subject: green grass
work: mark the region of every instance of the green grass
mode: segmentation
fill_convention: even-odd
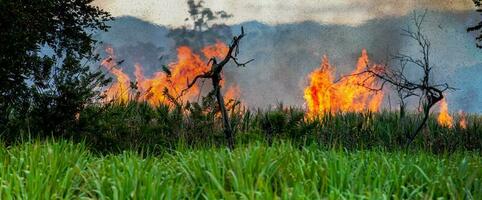
[[[441,197],[448,199],[476,199],[482,197],[482,156],[478,153],[462,151],[451,154],[407,153],[400,151],[386,152],[382,150],[354,151],[332,150],[322,150],[313,145],[301,149],[287,143],[276,143],[270,146],[259,143],[240,145],[232,152],[224,148],[203,148],[199,149],[177,148],[177,151],[154,156],[125,152],[118,154],[101,155],[92,153],[82,144],[76,144],[62,140],[55,142],[30,142],[8,147],[0,147],[0,199],[70,199],[74,198],[93,199],[232,199],[324,199],[430,199]]]

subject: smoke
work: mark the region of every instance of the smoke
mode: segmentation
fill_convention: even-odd
[[[261,1],[257,0],[232,1],[228,0],[221,1],[217,0],[205,0],[207,6],[214,10],[223,10],[236,16],[228,20],[228,24],[238,24],[247,21],[255,20],[272,25],[276,24],[295,23],[309,20],[321,23],[351,25],[360,25],[368,20],[396,16],[403,16],[414,10],[421,9],[426,9],[440,11],[462,11],[473,10],[474,6],[472,0],[364,0],[313,0],[309,1],[301,0],[291,0],[287,1],[271,0],[265,0]],[[130,0],[98,0],[93,3],[110,12],[115,16],[132,16],[155,23],[174,26],[176,27],[184,25],[185,14],[187,10],[185,1],[173,0],[165,0],[161,1],[155,0],[134,1]]]
[[[263,106],[281,101],[291,105],[303,105],[302,92],[307,83],[307,74],[320,66],[321,55],[327,55],[331,63],[336,67],[338,75],[345,74],[352,70],[363,48],[367,49],[370,59],[375,63],[382,63],[397,64],[391,62],[391,56],[399,52],[415,56],[419,55],[416,43],[401,35],[401,29],[411,25],[411,13],[404,16],[373,20],[355,27],[340,25],[323,25],[311,22],[271,26],[255,23],[257,22],[243,24],[248,31],[248,36],[242,45],[242,52],[245,58],[253,58],[257,59],[244,71],[234,70],[232,71],[243,92],[247,102],[256,106]],[[431,61],[434,66],[434,82],[446,82],[460,90],[447,93],[449,103],[451,111],[462,109],[475,112],[481,109],[475,105],[482,103],[482,99],[478,98],[467,99],[460,101],[463,97],[472,96],[473,89],[481,86],[477,81],[467,82],[461,82],[467,75],[461,75],[471,66],[480,66],[482,62],[481,51],[475,48],[473,37],[464,31],[475,15],[471,14],[440,12],[435,11],[427,14],[424,31],[430,38],[432,45]],[[419,73],[415,70],[411,75],[414,79],[418,78]],[[236,33],[237,27],[233,27],[233,32]],[[391,102],[394,107],[397,102]],[[396,98],[392,97],[392,101]]]
[[[415,44],[406,38],[401,36],[401,28],[405,28],[411,24],[411,14],[400,16],[394,16],[370,20],[357,26],[345,25],[322,24],[310,21],[304,22],[274,25],[265,24],[255,21],[241,23],[231,27],[233,34],[238,34],[242,25],[248,34],[241,43],[240,52],[240,60],[256,59],[245,68],[238,68],[233,65],[227,67],[225,73],[227,82],[234,82],[239,86],[241,93],[241,100],[246,104],[253,107],[262,107],[280,102],[290,105],[300,106],[304,105],[303,94],[303,89],[307,84],[307,74],[319,67],[323,54],[328,56],[338,75],[352,71],[363,48],[367,49],[371,61],[378,63],[389,62],[391,55],[400,52],[413,55],[417,55],[418,50]],[[473,22],[476,15],[468,12],[452,12],[430,11],[427,16],[424,30],[429,36],[432,43],[432,62],[435,66],[434,73],[437,81],[445,81],[460,90],[448,94],[449,109],[456,112],[459,108],[469,112],[481,112],[479,106],[482,102],[482,96],[473,95],[475,90],[482,88],[482,81],[476,78],[473,72],[482,69],[482,53],[475,47],[473,35],[466,33],[465,29]],[[110,32],[97,36],[120,52],[119,58],[125,59],[126,71],[132,70],[136,62],[142,64],[147,72],[159,70],[159,66],[173,60],[172,55],[175,51],[174,42],[166,36],[170,30],[164,27],[151,24],[144,21],[129,17],[120,18],[112,24],[113,28]],[[392,97],[392,106],[396,106],[396,98]],[[159,55],[166,55],[165,60],[159,60]],[[132,26],[137,28],[128,28]]]

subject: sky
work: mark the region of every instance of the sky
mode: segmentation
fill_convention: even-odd
[[[223,10],[235,16],[228,20],[226,24],[238,24],[242,22],[255,20],[269,24],[277,24],[290,23],[310,20],[325,24],[335,24],[358,25],[370,19],[404,15],[416,9],[443,10],[459,11],[474,10],[474,5],[472,0],[311,0],[309,1],[303,0],[214,0],[205,0],[205,5],[215,11]],[[187,15],[187,6],[185,1],[181,0],[95,0],[94,4],[102,8],[116,16],[133,16],[151,22],[158,24],[173,26],[175,27],[185,25],[185,19]]]

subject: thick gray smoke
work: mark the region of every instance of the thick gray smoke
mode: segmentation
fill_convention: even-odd
[[[240,59],[256,59],[245,68],[230,67],[226,69],[226,79],[240,86],[242,101],[253,107],[271,105],[281,102],[286,104],[299,106],[303,105],[303,89],[307,83],[307,75],[320,65],[321,56],[327,55],[332,65],[336,67],[338,75],[352,71],[363,48],[367,49],[371,60],[376,63],[388,62],[391,55],[401,51],[408,54],[417,55],[416,45],[400,35],[401,30],[411,24],[411,15],[373,20],[358,26],[328,25],[311,22],[271,26],[254,21],[232,26],[233,35],[239,32],[240,26],[244,26],[248,34],[242,43]],[[475,47],[473,35],[466,33],[465,28],[475,23],[478,16],[471,13],[429,12],[425,24],[425,31],[430,37],[433,49],[432,54],[432,62],[436,65],[435,74],[438,81],[446,81],[460,90],[448,94],[448,100],[451,111],[456,111],[460,109],[471,112],[482,112],[482,95],[478,95],[482,89],[482,79],[478,75],[482,69],[482,51]],[[135,62],[143,65],[147,73],[159,70],[161,64],[172,61],[175,50],[173,41],[165,35],[170,31],[165,27],[156,25],[130,17],[121,17],[112,23],[111,31],[98,36],[98,39],[115,48],[118,57],[126,60],[124,71],[132,73]]]

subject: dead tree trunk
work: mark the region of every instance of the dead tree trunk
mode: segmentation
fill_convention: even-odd
[[[215,94],[222,117],[224,133],[228,144],[229,149],[234,149],[234,136],[232,128],[230,123],[229,116],[226,109],[223,96],[222,95],[220,89],[221,89],[220,84],[220,82],[221,78],[217,76],[213,76],[212,81],[213,86]]]
[[[226,55],[222,61],[218,63],[214,57],[209,60],[208,64],[212,63],[211,64],[211,70],[202,74],[198,75],[194,78],[192,82],[188,83],[187,88],[181,92],[181,95],[195,84],[197,80],[202,79],[211,79],[213,86],[213,91],[216,97],[221,114],[223,122],[223,127],[228,146],[230,149],[234,149],[234,133],[230,123],[230,119],[225,106],[224,99],[221,93],[221,89],[220,82],[222,80],[221,76],[223,67],[231,60],[239,67],[243,67],[250,62],[254,60],[252,59],[247,62],[243,63],[238,62],[237,56],[239,49],[239,42],[245,35],[243,27],[241,27],[241,34],[234,37],[232,42]]]
[[[424,117],[423,117],[422,121],[412,134],[409,134],[406,147],[407,149],[410,145],[415,139],[425,125],[429,117],[431,108],[444,98],[443,91],[450,89],[448,85],[445,86],[447,87],[442,90],[439,89],[435,87],[429,87],[427,88],[425,96],[427,96],[422,100],[424,100],[428,101],[423,103],[423,113]],[[428,82],[427,80],[427,84],[428,86]]]

